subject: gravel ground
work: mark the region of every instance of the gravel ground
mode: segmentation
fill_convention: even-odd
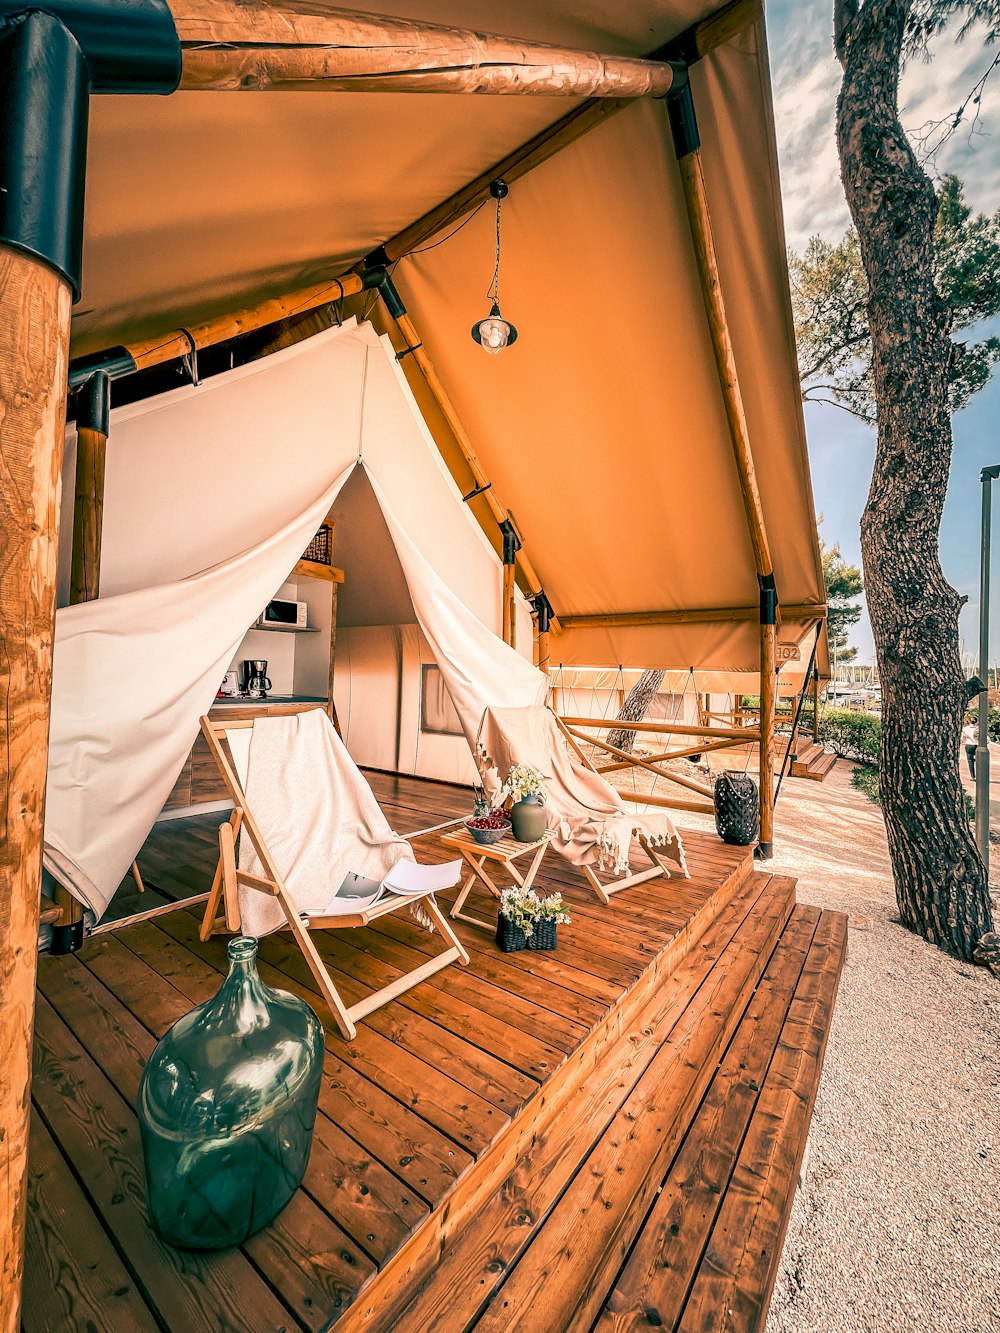
[[[895,924],[896,911],[881,812],[850,786],[851,765],[841,760],[824,784],[786,780],[777,811],[774,868],[798,876],[798,900],[845,911],[850,915],[849,947],[809,1140],[801,1188],[796,1199],[767,1324],[767,1333],[993,1333],[1000,1331],[1000,983],[985,969],[959,963]]]

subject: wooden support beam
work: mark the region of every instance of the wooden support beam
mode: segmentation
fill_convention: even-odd
[[[560,625],[563,630],[585,628],[707,623],[751,622],[759,619],[759,605],[749,606],[586,614],[567,614],[560,616]],[[794,604],[780,607],[781,620],[789,622],[812,621],[827,611],[825,605]]]
[[[713,797],[713,790],[707,784],[701,783],[682,774],[662,769],[650,761],[628,753],[606,741],[587,736],[584,732],[568,726],[570,733],[576,737],[626,761],[629,766],[639,767],[678,784],[709,798]]]
[[[550,631],[546,631],[538,633],[538,650],[537,663],[538,667],[543,673],[548,674],[550,669]]]
[[[349,273],[340,277],[313,284],[254,306],[227,313],[182,329],[172,329],[147,339],[126,345],[122,350],[135,364],[128,369],[142,370],[174,360],[195,351],[216,345],[361,292],[365,285],[362,274]],[[96,363],[98,356],[87,356],[70,368],[74,383],[88,374],[87,365]]]
[[[304,0],[170,0],[183,55],[181,90],[255,91],[260,90],[443,93],[536,94],[625,99],[666,95],[673,82],[673,70],[663,62],[583,51],[453,27],[334,8]]]
[[[761,732],[755,729],[745,729],[741,730],[705,727],[670,722],[626,721],[615,718],[603,719],[559,715],[559,721],[566,726],[587,728],[595,730],[621,730],[657,734],[703,736],[711,740],[720,739],[753,742],[761,740]]]
[[[47,761],[57,554],[57,505],[62,464],[71,298],[68,281],[31,254],[0,245],[0,689],[4,698],[5,738],[0,753],[0,1161],[0,1331],[10,1333],[19,1328],[25,1220],[32,1038],[41,880],[41,852]]]
[[[462,218],[488,198],[490,182],[500,177],[512,183],[633,102],[623,99],[592,99],[570,112],[483,172],[454,194],[385,242],[384,247],[390,262],[396,261]],[[670,43],[651,52],[648,58],[662,60],[680,52],[691,63],[702,58],[752,24],[760,13],[760,0],[733,0],[711,16],[687,29]]]
[[[105,471],[107,436],[98,429],[82,427],[77,430],[77,446],[74,515],[72,547],[70,602],[76,604],[96,599],[99,595]]]
[[[516,566],[512,564],[503,564],[502,613],[502,635],[503,641],[512,647],[516,647],[515,603],[514,599]]]
[[[771,855],[773,845],[774,787],[774,767],[773,740],[775,731],[776,681],[776,630],[774,625],[760,624],[760,730],[759,763],[760,851],[765,858]]]
[[[616,789],[623,800],[632,804],[651,805],[659,807],[709,815],[715,815],[714,805],[705,801],[697,801],[660,795],[653,793],[630,793],[625,789]]]
[[[818,743],[820,736],[819,707],[820,685],[818,672],[814,671],[812,683],[813,715],[812,731],[814,743]]]
[[[645,756],[648,763],[654,763],[695,756],[741,745],[741,741],[729,740],[720,740],[702,744],[692,744],[680,749],[664,751]],[[631,756],[629,759],[601,766],[596,770],[603,775],[611,772],[623,770],[633,766]]]
[[[700,147],[679,158],[679,167],[704,304],[728,423],[739,483],[758,575],[770,575],[774,570],[751,449],[748,429],[721,285]]]

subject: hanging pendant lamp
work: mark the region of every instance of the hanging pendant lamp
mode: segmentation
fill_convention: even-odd
[[[490,183],[490,194],[496,201],[496,253],[494,274],[487,296],[491,301],[491,308],[488,316],[474,324],[471,331],[472,338],[490,354],[495,355],[515,342],[518,336],[516,327],[502,316],[499,300],[499,280],[501,257],[501,201],[510,192],[505,180],[497,179]]]

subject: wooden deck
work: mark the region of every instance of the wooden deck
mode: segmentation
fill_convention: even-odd
[[[704,835],[687,834],[691,879],[645,883],[602,906],[578,872],[550,853],[539,872],[538,888],[563,891],[574,915],[555,953],[501,954],[485,931],[460,926],[471,964],[445,970],[366,1019],[349,1045],[328,1022],[326,1067],[313,1153],[303,1187],[273,1225],[238,1250],[214,1255],[181,1253],[162,1244],[147,1224],[134,1104],[141,1070],[158,1036],[181,1014],[216,991],[225,965],[225,941],[199,942],[197,909],[184,909],[95,936],[76,957],[40,959],[24,1312],[25,1330],[294,1330],[557,1329],[662,1325],[685,1329],[756,1329],[766,1309],[816,1085],[843,952],[843,918],[795,907],[792,882],[754,871],[750,855]],[[425,931],[401,917],[358,931],[318,935],[321,950],[351,1003],[433,951]],[[146,878],[165,897],[205,890],[214,868],[213,818],[159,826],[139,861]],[[467,809],[467,792],[441,785],[369,775],[390,820],[403,833],[433,825]],[[262,978],[315,1000],[312,978],[285,936],[261,943]],[[425,859],[444,859],[434,833],[415,845]],[[477,916],[492,905],[472,895]]]

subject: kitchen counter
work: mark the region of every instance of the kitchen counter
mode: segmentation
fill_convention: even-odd
[[[287,695],[269,694],[263,698],[237,697],[228,697],[214,700],[211,710],[233,708],[259,708],[287,706],[305,706],[312,705],[325,706],[327,702],[325,697],[306,695]]]

